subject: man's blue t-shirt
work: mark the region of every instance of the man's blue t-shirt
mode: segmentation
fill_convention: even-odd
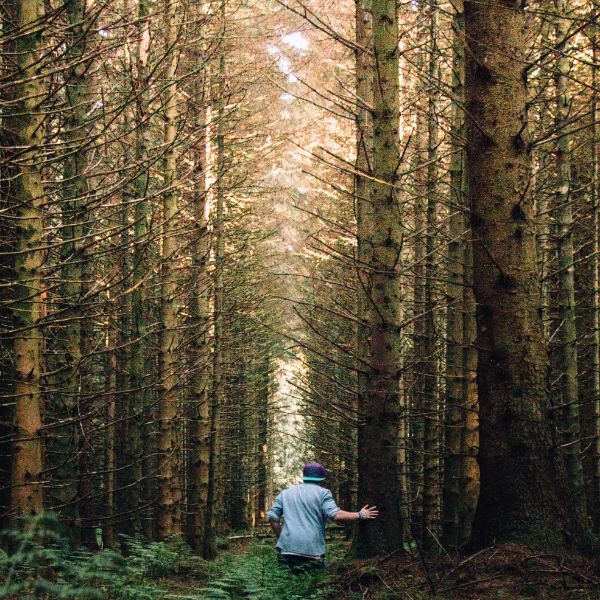
[[[279,494],[273,506],[267,513],[268,519],[279,521],[280,517],[284,515],[284,524],[276,548],[283,554],[288,553],[311,557],[322,557],[325,553],[325,524],[327,519],[334,519],[339,510],[329,490],[312,483],[302,483],[286,490]]]

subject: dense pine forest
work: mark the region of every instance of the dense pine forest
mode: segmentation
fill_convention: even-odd
[[[401,598],[403,592],[369,587],[409,570],[427,594],[461,587],[465,561],[482,576],[490,549],[512,548],[524,565],[531,557],[563,557],[538,572],[558,574],[586,592],[600,583],[597,557],[600,525],[600,1],[592,0],[0,0],[0,528],[5,529],[1,596],[30,593],[13,582],[31,577],[56,582],[47,565],[88,575],[96,594],[110,567],[129,561],[129,584],[103,590],[112,598],[163,598],[176,592],[132,592],[145,577],[178,576],[183,596],[188,580],[217,581],[214,598],[252,598]],[[303,464],[314,460],[327,467],[326,485],[344,511],[376,504],[378,519],[332,528],[335,588],[278,572],[265,515],[280,491],[299,482]],[[50,552],[22,567],[26,549]],[[69,595],[51,583],[39,593]]]

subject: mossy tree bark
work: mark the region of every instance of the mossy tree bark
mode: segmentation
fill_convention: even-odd
[[[524,12],[521,0],[470,0],[465,3],[466,38],[468,42],[465,89],[468,119],[466,163],[473,235],[474,291],[477,307],[479,362],[477,371],[480,405],[480,449],[481,489],[473,527],[472,542],[479,546],[510,540],[542,547],[563,548],[571,544],[585,546],[589,540],[586,529],[575,511],[555,437],[546,385],[547,361],[540,310],[541,306],[535,252],[526,115],[527,98]]]

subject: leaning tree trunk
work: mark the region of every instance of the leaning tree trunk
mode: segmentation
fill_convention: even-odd
[[[15,433],[13,448],[11,514],[14,525],[21,516],[39,513],[43,510],[41,416],[42,391],[40,367],[43,339],[38,324],[40,314],[44,253],[42,249],[42,209],[44,198],[42,179],[43,117],[44,79],[39,76],[44,42],[44,0],[18,0],[13,3],[15,28],[13,33],[16,38],[13,60],[16,68],[15,103],[11,113],[5,117],[5,127],[14,133],[16,147],[14,161],[17,169],[14,210],[16,237],[15,278],[15,300],[13,306],[13,354],[15,381],[14,389],[15,407],[13,422]]]
[[[398,265],[402,248],[402,239],[396,189],[400,161],[398,139],[399,117],[398,22],[396,2],[383,0],[372,5],[373,29],[373,51],[375,67],[373,78],[373,179],[370,184],[370,200],[373,206],[371,213],[372,225],[369,229],[371,250],[368,288],[370,292],[367,319],[370,330],[369,363],[364,404],[359,407],[361,413],[358,440],[358,493],[359,505],[374,504],[378,506],[379,518],[374,522],[360,524],[360,533],[353,546],[358,556],[371,556],[403,547],[399,453],[398,436],[401,413],[399,387],[401,346],[400,341],[400,279]]]
[[[465,2],[466,36],[468,43],[465,87],[468,119],[466,163],[473,235],[474,287],[477,309],[479,362],[477,371],[480,405],[480,449],[481,487],[471,541],[481,546],[508,540],[544,547],[562,548],[571,544],[583,546],[591,539],[574,509],[552,424],[546,383],[547,361],[540,310],[541,305],[536,264],[527,133],[526,109],[527,97],[524,11],[520,0],[482,0]]]

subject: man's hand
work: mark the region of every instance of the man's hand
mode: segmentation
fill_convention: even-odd
[[[358,512],[350,512],[339,510],[337,514],[334,518],[335,521],[354,521],[364,519],[375,519],[378,514],[376,507],[371,507],[371,508],[367,505]]]
[[[369,505],[366,505],[359,511],[362,515],[362,519],[375,519],[378,515],[378,511],[377,511],[375,506],[369,508]]]

